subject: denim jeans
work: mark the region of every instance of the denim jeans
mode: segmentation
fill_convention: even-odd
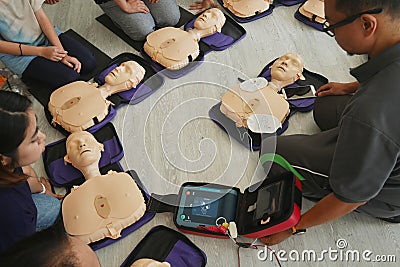
[[[60,213],[61,203],[57,198],[50,196],[46,194],[32,194],[32,198],[34,202],[37,209],[37,217],[36,232],[47,228],[53,225]]]

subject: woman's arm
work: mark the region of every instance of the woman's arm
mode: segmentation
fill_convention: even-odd
[[[68,51],[65,51],[57,34],[52,24],[42,8],[39,8],[35,13],[36,18],[43,32],[49,40],[54,47],[52,51],[51,60],[60,61],[64,64],[73,69],[79,73],[81,69],[81,64],[78,59],[67,55]]]

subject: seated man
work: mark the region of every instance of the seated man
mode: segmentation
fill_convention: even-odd
[[[244,18],[250,17],[261,13],[264,12],[269,9],[270,4],[271,0],[223,0],[224,6],[225,7],[232,12],[235,16],[239,17]]]
[[[197,58],[200,52],[198,43],[201,38],[208,36],[221,31],[226,19],[222,11],[216,8],[213,8],[206,11],[195,20],[194,25],[194,29],[187,31],[178,28],[170,27],[166,27],[158,30],[148,35],[144,47],[144,51],[150,56],[152,60],[158,63],[167,69],[176,70],[181,69]]]
[[[103,148],[102,144],[98,143],[94,136],[87,132],[83,131],[72,133],[67,139],[66,144],[67,154],[64,161],[71,164],[82,172],[86,180],[83,184],[76,188],[72,189],[71,193],[66,196],[62,204],[62,214],[65,228],[67,233],[80,239],[86,243],[93,242],[108,237],[115,239],[119,237],[121,230],[132,224],[141,218],[145,212],[146,208],[145,202],[142,193],[130,175],[123,173],[119,173],[112,171],[105,175],[101,175],[98,166]]]
[[[325,0],[325,14],[330,26],[324,30],[336,39],[339,45],[350,54],[368,54],[369,60],[350,72],[359,82],[346,84],[329,83],[318,90],[315,111],[317,125],[322,120],[323,124],[333,126],[331,129],[325,127],[321,133],[310,135],[279,136],[276,140],[276,152],[284,157],[292,164],[299,167],[298,171],[304,176],[303,187],[303,195],[318,201],[313,207],[303,214],[294,228],[260,239],[268,245],[276,244],[286,239],[300,230],[327,223],[356,210],[389,222],[400,223],[400,128],[397,124],[400,108],[392,99],[400,99],[400,27],[400,1],[357,1],[337,0]],[[277,175],[282,170],[273,164],[269,176]],[[340,114],[335,127],[333,123],[324,123],[336,115]],[[268,139],[263,141],[263,148],[275,140]],[[343,95],[353,93],[355,95]]]
[[[264,120],[265,126],[262,117],[272,115],[280,124],[284,121],[289,112],[289,105],[282,95],[278,93],[282,88],[293,83],[299,79],[304,79],[302,73],[304,66],[304,62],[301,56],[295,53],[289,53],[282,56],[273,63],[271,67],[271,81],[269,82],[263,78],[258,78],[254,80],[250,80],[240,84],[225,93],[222,98],[222,103],[220,109],[222,113],[235,122],[236,126],[249,128],[249,122],[256,124],[257,132],[274,132],[277,130],[275,126],[271,131],[271,125],[268,125],[268,120]],[[257,81],[253,84],[251,81]],[[269,121],[273,123],[275,120]]]
[[[105,84],[97,88],[97,84],[92,84],[82,81],[74,82],[61,87],[51,94],[48,106],[49,110],[53,117],[53,122],[59,124],[65,129],[70,132],[85,130],[94,125],[96,119],[99,123],[108,115],[110,102],[106,98],[112,94],[128,90],[137,86],[144,77],[145,72],[144,68],[134,61],[125,61],[109,73],[105,78]]]

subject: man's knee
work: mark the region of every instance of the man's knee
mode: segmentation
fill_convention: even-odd
[[[123,29],[123,30],[132,40],[137,41],[142,41],[146,39],[147,35],[154,31],[154,26],[150,25],[142,24],[142,25],[132,28],[126,29],[128,28]]]
[[[179,9],[174,12],[167,13],[169,12],[163,13],[166,14],[157,18],[154,18],[158,27],[174,26],[178,23],[180,18],[180,14]]]

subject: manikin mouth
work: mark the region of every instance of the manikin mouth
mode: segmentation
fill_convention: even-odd
[[[81,155],[87,152],[91,152],[91,150],[90,149],[86,149],[84,150],[79,154]]]
[[[277,68],[280,69],[285,72],[286,70],[284,67],[280,66]]]

